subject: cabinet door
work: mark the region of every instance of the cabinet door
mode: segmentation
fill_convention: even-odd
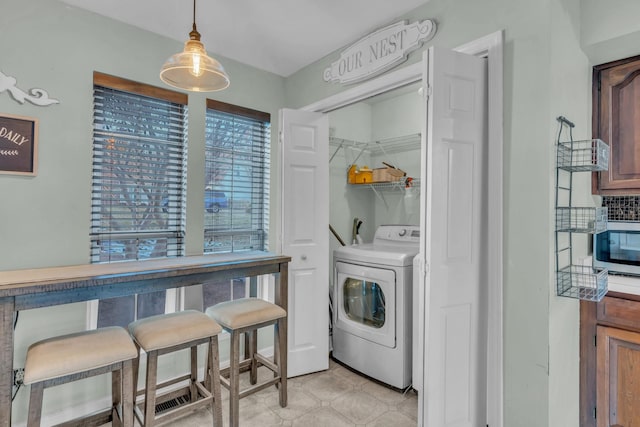
[[[597,326],[597,427],[608,427],[616,425],[623,427],[636,425],[640,417],[640,333],[627,331],[611,327]]]
[[[605,194],[619,194],[640,193],[640,57],[635,57],[594,67],[593,82],[593,137],[603,139],[610,147],[610,162],[608,171],[594,173],[593,187],[594,193]]]

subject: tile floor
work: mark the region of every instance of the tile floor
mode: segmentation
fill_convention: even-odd
[[[278,392],[273,386],[240,400],[240,426],[245,427],[291,426],[296,427],[415,427],[417,423],[417,395],[411,390],[405,394],[388,388],[355,373],[330,359],[330,369],[326,371],[290,379],[288,383],[288,404],[286,408],[281,408],[278,403]],[[196,427],[212,425],[212,415],[207,408],[171,423],[177,427]],[[228,394],[222,387],[224,425],[228,426]],[[241,379],[241,387],[248,385],[248,380],[246,372]],[[262,367],[258,375],[271,375],[270,371]]]

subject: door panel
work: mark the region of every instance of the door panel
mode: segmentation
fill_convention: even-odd
[[[282,172],[281,192],[282,196],[282,233],[281,252],[292,257],[289,267],[289,305],[288,322],[289,334],[288,373],[290,377],[328,369],[329,285],[329,238],[328,225],[329,221],[328,170],[328,117],[323,114],[284,109],[280,113]]]
[[[640,193],[640,56],[594,67],[593,87],[593,137],[601,139],[610,146],[610,163],[608,171],[594,173],[593,193],[606,194],[627,194],[631,191],[635,194]]]
[[[640,333],[627,331],[610,327],[598,326],[597,331],[597,412],[597,427],[607,427],[615,425],[624,426],[634,426],[640,419]]]
[[[425,426],[460,427],[474,427],[486,424],[487,386],[486,370],[487,338],[487,284],[483,269],[486,240],[482,230],[486,229],[487,163],[486,158],[487,132],[486,128],[487,78],[487,65],[485,59],[433,47],[425,53],[425,73],[422,80],[428,83],[427,91],[429,95],[427,103],[426,203],[423,229],[427,237],[425,247],[425,331],[424,406],[419,414]]]

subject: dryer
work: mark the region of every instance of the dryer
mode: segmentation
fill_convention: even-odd
[[[420,230],[418,226],[408,225],[383,225],[377,229],[372,243],[341,247],[334,251],[334,303],[333,357],[356,370],[366,375],[397,388],[403,389],[411,385],[412,347],[412,303],[413,259],[419,251]]]

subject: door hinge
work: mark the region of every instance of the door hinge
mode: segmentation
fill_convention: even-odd
[[[427,85],[420,87],[418,91],[419,95],[420,95],[424,98],[422,99],[428,100],[432,93],[432,89],[430,85],[427,84]]]
[[[597,409],[595,406],[593,409],[593,418],[596,419],[597,419]]]
[[[282,144],[283,142],[283,135],[282,131],[279,131],[278,140],[279,144]]]
[[[597,335],[594,335],[594,347],[597,347]]]

